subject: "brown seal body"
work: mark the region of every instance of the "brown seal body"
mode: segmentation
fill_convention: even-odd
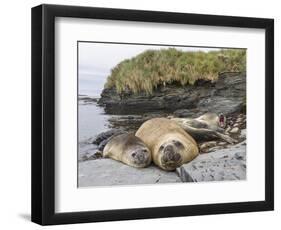
[[[197,144],[193,138],[188,134],[175,122],[165,118],[154,118],[143,123],[136,133],[137,138],[138,137],[147,145],[151,152],[153,162],[161,168],[168,171],[174,170],[181,165],[190,161],[194,159],[199,153],[198,149]]]
[[[132,134],[124,133],[126,134],[122,134],[115,136],[111,139],[109,141],[104,148],[103,153],[103,157],[108,157],[134,167],[140,168],[148,166],[151,162],[151,153],[150,151],[145,144],[141,139]]]

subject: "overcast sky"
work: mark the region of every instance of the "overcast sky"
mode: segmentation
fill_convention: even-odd
[[[166,49],[170,47],[164,46],[158,46],[136,45],[117,44],[95,43],[83,42],[79,42],[79,78],[85,78],[89,79],[91,77],[103,75],[109,75],[112,68],[113,68],[119,63],[125,59],[128,59],[133,57],[148,49],[152,49],[154,50],[161,49],[165,48]],[[214,48],[205,48],[183,47],[175,47],[176,49],[186,51],[195,51],[199,50],[204,51],[214,50]]]

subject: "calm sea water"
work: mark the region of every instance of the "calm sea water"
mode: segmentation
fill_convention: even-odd
[[[109,116],[105,114],[103,108],[98,106],[95,102],[90,103],[86,103],[85,104],[83,100],[79,100],[78,113],[78,124],[79,142],[82,142],[88,139],[93,137],[102,132],[108,130],[108,120]],[[83,74],[79,76],[79,95],[83,95],[95,98],[99,98],[105,84],[107,76],[106,74],[102,75],[95,75],[95,76],[88,74]]]
[[[93,137],[102,132],[108,130],[108,120],[109,116],[104,113],[103,108],[99,107],[94,103],[90,103],[92,104],[79,104],[79,115],[78,120],[79,124],[78,128],[79,130],[79,142],[82,142],[92,137]]]

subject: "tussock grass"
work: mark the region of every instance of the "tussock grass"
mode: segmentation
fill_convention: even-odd
[[[111,70],[111,73],[107,80],[105,87],[110,88],[115,87],[118,93],[121,93],[125,91],[131,91],[134,93],[144,92],[147,94],[152,94],[153,90],[162,85],[177,83],[183,86],[189,84],[193,85],[198,79],[203,79],[214,80],[218,78],[219,73],[224,72],[242,72],[246,70],[246,50],[242,49],[225,49],[217,51],[211,51],[207,52],[199,51],[190,51],[186,52],[173,48],[168,49],[154,50],[147,50],[133,58],[124,60]]]

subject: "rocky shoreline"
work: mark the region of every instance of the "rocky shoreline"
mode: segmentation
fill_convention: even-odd
[[[95,137],[90,139],[89,143],[95,144],[97,147],[89,151],[79,163],[79,186],[107,186],[111,185],[138,184],[164,183],[185,182],[198,182],[211,181],[234,180],[241,180],[246,179],[246,115],[242,114],[237,114],[236,116],[228,117],[227,121],[227,125],[224,133],[237,140],[237,144],[230,144],[221,140],[215,140],[198,143],[200,153],[198,157],[192,161],[179,167],[175,172],[166,172],[158,168],[152,164],[148,167],[143,169],[136,169],[119,162],[109,159],[102,158],[102,150],[105,144],[103,142],[112,136],[120,134],[123,130],[114,129],[100,134]]]
[[[83,161],[92,160],[98,159],[102,157],[102,151],[108,139],[112,136],[120,134],[127,132],[135,132],[142,123],[154,117],[164,117],[160,114],[154,116],[152,115],[148,116],[148,115],[143,116],[135,115],[116,117],[109,120],[114,124],[110,130],[99,134],[92,138],[87,139],[84,144],[87,145],[87,144],[92,145],[92,148],[87,149],[80,157],[79,161]],[[227,135],[236,140],[237,144],[246,140],[246,115],[242,113],[239,114],[235,114],[231,116],[227,117],[225,130],[223,134]],[[201,154],[207,153],[212,151],[219,150],[225,148],[227,148],[232,145],[220,139],[215,139],[211,141],[202,142],[198,142],[198,146]],[[172,114],[167,117],[174,117]]]
[[[246,140],[238,144],[233,145],[228,148],[218,150],[205,154],[201,154],[192,161],[177,168],[176,171],[168,172],[160,169],[153,164],[146,168],[136,168],[128,166],[120,162],[115,161],[111,159],[99,158],[95,160],[90,160],[79,163],[79,176],[78,180],[79,186],[103,186],[122,185],[145,184],[170,183],[189,182],[200,182],[232,180],[246,180]]]
[[[108,120],[109,124],[109,130],[101,133],[79,144],[80,153],[79,154],[79,186],[100,186],[130,184],[141,184],[183,182],[192,182],[223,180],[242,180],[246,178],[246,109],[245,101],[246,95],[246,78],[245,74],[229,73],[225,73],[215,82],[199,80],[192,86],[181,87],[172,84],[164,87],[160,87],[151,95],[140,94],[134,95],[128,92],[119,96],[114,89],[104,89],[100,99],[92,98],[85,96],[81,99],[81,104],[89,104],[94,103],[104,108],[106,114],[111,114]],[[102,158],[102,150],[106,143],[107,139],[114,135],[126,132],[135,132],[140,126],[145,121],[155,117],[186,117],[195,118],[207,112],[223,113],[227,118],[224,133],[237,141],[235,144],[230,144],[222,140],[218,139],[205,142],[198,142],[200,154],[196,159],[180,167],[175,172],[166,172],[153,165],[143,169],[136,169],[113,160]]]

